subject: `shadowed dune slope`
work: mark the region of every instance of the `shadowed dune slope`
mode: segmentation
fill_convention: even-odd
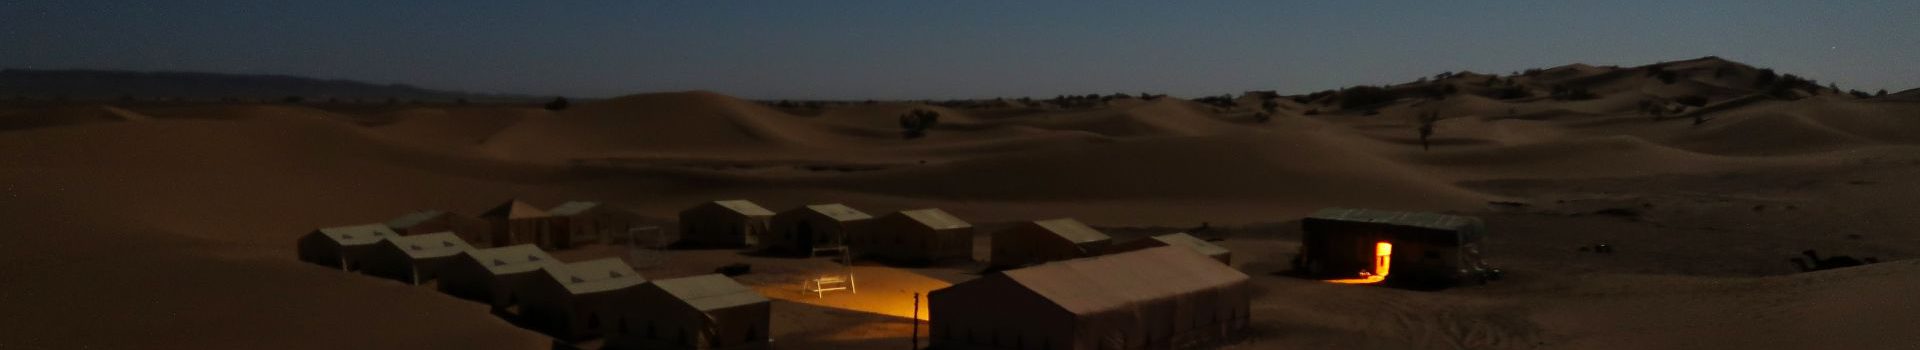
[[[555,117],[525,120],[503,130],[488,141],[487,147],[498,153],[524,159],[584,158],[639,154],[667,154],[747,152],[779,152],[845,142],[840,137],[761,104],[709,92],[682,92],[635,95],[583,104],[560,112]]]
[[[1279,135],[1253,134],[1199,138],[1166,138],[1110,143],[1083,144],[1002,157],[849,176],[840,181],[841,185],[882,192],[968,199],[1063,200],[1219,198],[1226,199],[1270,199],[1297,203],[1325,203],[1329,205],[1378,205],[1394,207],[1446,207],[1476,202],[1481,196],[1423,176],[1407,168],[1308,133],[1292,132]]]

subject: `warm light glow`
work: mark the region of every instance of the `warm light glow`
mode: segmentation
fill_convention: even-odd
[[[832,292],[822,295],[807,290],[797,282],[792,284],[756,286],[768,297],[816,306],[862,312],[899,318],[925,320],[929,319],[927,293],[950,286],[949,282],[920,274],[911,270],[880,266],[856,266],[846,275],[825,275],[830,277],[857,276],[858,289]],[[916,316],[913,293],[919,293],[921,297]],[[809,282],[815,278],[806,278]]]
[[[1359,272],[1360,278],[1329,280],[1329,282],[1348,284],[1367,284],[1380,282],[1385,280],[1390,271],[1392,244],[1388,242],[1380,242],[1376,244],[1374,264],[1372,271],[1363,271]]]

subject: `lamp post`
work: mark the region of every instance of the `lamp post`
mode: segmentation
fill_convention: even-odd
[[[919,326],[918,313],[920,297],[920,293],[913,293],[913,309],[911,317],[912,325],[912,333],[911,337],[912,341],[912,349],[919,349],[918,342],[918,332]]]

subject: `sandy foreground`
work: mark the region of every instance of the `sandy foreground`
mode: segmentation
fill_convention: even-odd
[[[380,222],[416,209],[444,209],[472,214],[511,197],[547,206],[575,198],[620,203],[661,219],[702,200],[747,198],[777,210],[814,202],[842,202],[875,214],[938,206],[987,230],[1012,221],[1076,216],[1124,239],[1200,226],[1221,228],[1239,269],[1255,277],[1254,333],[1233,348],[1450,349],[1617,348],[1770,349],[1906,348],[1920,343],[1920,261],[1920,143],[1920,104],[1899,97],[1859,99],[1829,92],[1797,99],[1755,98],[1744,77],[1691,74],[1671,85],[1622,68],[1575,65],[1515,78],[1528,87],[1578,83],[1599,95],[1587,100],[1495,99],[1472,94],[1483,74],[1428,82],[1459,84],[1466,92],[1441,99],[1405,98],[1365,111],[1283,98],[1272,121],[1255,122],[1256,100],[1225,108],[1177,99],[1116,99],[1093,107],[1063,108],[1014,102],[967,109],[889,102],[788,110],[708,92],[646,94],[586,103],[559,112],[519,106],[407,106],[343,109],[320,105],[0,105],[0,273],[0,349],[249,348],[336,349],[532,349],[549,347],[549,339],[490,316],[485,307],[394,282],[332,271],[294,261],[294,238],[316,227]],[[1482,216],[1489,222],[1488,259],[1509,275],[1498,283],[1431,292],[1332,284],[1283,276],[1297,242],[1297,218],[1326,205],[1440,211]],[[731,262],[752,262],[757,272],[740,279],[776,299],[773,336],[784,349],[895,349],[907,346],[911,295],[976,277],[973,266],[906,269],[862,264],[862,293],[818,298],[797,292],[799,278],[834,268],[826,261],[747,256],[727,250],[683,250],[634,262],[651,279],[694,275]],[[1800,273],[1786,260],[1808,249],[1887,261],[1856,268]],[[1710,104],[1686,109],[1710,119],[1696,126],[1690,116],[1656,119],[1637,110],[1639,101],[1689,95],[1708,96]],[[900,137],[896,116],[916,108],[939,111],[941,124],[919,140]],[[1711,59],[1667,63],[1677,71],[1751,70],[1736,63]],[[1416,115],[1439,110],[1431,151],[1421,151]],[[566,261],[625,254],[620,247],[598,246],[557,254]],[[1578,247],[1604,243],[1617,247],[1613,254],[1582,252]]]

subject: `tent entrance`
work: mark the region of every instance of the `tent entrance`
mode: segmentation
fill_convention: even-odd
[[[1368,270],[1359,271],[1359,278],[1329,280],[1329,282],[1348,284],[1369,284],[1384,281],[1390,272],[1392,249],[1392,243],[1383,241],[1375,244],[1373,257],[1371,262],[1372,268]]]

